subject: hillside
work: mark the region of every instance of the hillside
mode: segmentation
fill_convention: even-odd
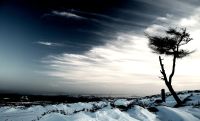
[[[200,121],[200,91],[196,90],[197,91],[183,91],[178,93],[179,97],[184,101],[184,105],[180,107],[174,108],[175,102],[170,94],[167,95],[166,102],[164,103],[159,102],[161,96],[156,95],[139,98],[127,98],[129,99],[124,98],[120,99],[116,98],[101,98],[101,101],[84,102],[66,103],[68,102],[63,103],[53,104],[46,103],[34,105],[34,102],[29,102],[30,106],[22,105],[5,105],[0,107],[0,120],[3,121]]]

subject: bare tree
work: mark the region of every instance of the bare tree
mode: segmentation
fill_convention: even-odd
[[[175,28],[169,28],[166,32],[165,30],[166,35],[162,36],[152,36],[147,34],[147,36],[149,40],[149,46],[153,51],[153,53],[156,53],[161,55],[163,54],[169,56],[173,56],[173,62],[171,74],[170,73],[169,77],[167,76],[161,56],[159,56],[159,60],[161,69],[160,71],[162,75],[161,79],[165,81],[165,83],[168,88],[170,92],[173,96],[177,103],[177,105],[181,105],[183,103],[177,95],[172,86],[172,78],[174,75],[175,71],[176,61],[177,59],[185,57],[189,55],[195,51],[190,51],[183,49],[180,48],[192,40],[192,38],[190,38],[190,34],[186,31],[186,28],[177,29]]]

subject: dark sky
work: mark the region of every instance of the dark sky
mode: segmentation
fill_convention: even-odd
[[[146,29],[155,23],[159,17],[168,17],[173,16],[177,20],[191,15],[193,12],[200,4],[198,0],[172,0],[167,1],[165,0],[1,0],[0,3],[0,90],[7,92],[45,93],[64,93],[69,94],[73,93],[88,94],[101,82],[101,79],[96,79],[104,73],[100,73],[96,72],[97,75],[90,75],[89,71],[87,76],[95,76],[95,82],[89,82],[90,79],[84,78],[83,73],[74,73],[74,69],[76,65],[76,72],[82,72],[79,69],[79,64],[74,64],[75,62],[80,61],[79,63],[85,62],[85,60],[93,64],[98,62],[90,59],[100,59],[98,51],[94,58],[91,52],[99,47],[108,47],[108,44],[117,43],[123,32],[126,37],[132,35],[143,36]],[[108,87],[104,87],[105,83],[102,82],[102,88],[99,87],[95,93],[105,93],[102,89],[108,90]],[[60,66],[54,63],[60,61],[65,63],[62,66],[66,71],[60,70]],[[87,68],[93,68],[93,65],[82,64]],[[66,76],[61,76],[66,73],[73,75],[73,78]],[[108,93],[115,93],[115,89],[110,89]],[[79,59],[84,56],[84,61]],[[102,69],[106,74],[110,73]],[[115,84],[113,81],[108,84]],[[57,74],[57,71],[62,73]],[[122,93],[128,92],[127,90]],[[133,55],[136,57],[139,55]],[[81,79],[86,81],[81,81]]]

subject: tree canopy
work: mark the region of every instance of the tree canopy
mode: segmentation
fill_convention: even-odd
[[[166,36],[153,36],[147,35],[147,36],[149,40],[149,46],[153,51],[153,52],[158,54],[173,55],[177,57],[178,58],[182,58],[189,55],[190,54],[195,51],[191,51],[179,48],[184,45],[185,45],[193,39],[189,37],[191,36],[190,35],[186,30],[186,28],[182,28],[179,30],[178,30],[174,28],[169,28],[171,29],[166,30]]]

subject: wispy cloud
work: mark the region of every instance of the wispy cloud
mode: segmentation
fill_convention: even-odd
[[[69,9],[71,10],[61,11],[55,10],[48,14],[43,15],[46,16],[52,16],[52,15],[64,17],[69,18],[80,19],[84,19],[91,22],[96,23],[102,26],[108,27],[114,29],[122,28],[126,29],[130,27],[143,27],[143,28],[147,26],[148,25],[142,22],[138,22],[121,18],[113,17],[112,16],[98,13],[88,12],[76,10],[72,9],[74,10]],[[90,17],[85,17],[88,16]],[[132,12],[134,12],[133,10]],[[122,13],[122,10],[121,11]]]
[[[84,17],[77,15],[77,14],[65,11],[52,11],[52,13],[53,15],[65,17],[70,18],[80,19],[84,19]]]
[[[39,42],[35,42],[38,44],[48,46],[63,46],[63,44],[59,43],[50,42],[44,41],[37,41]]]
[[[87,12],[75,10],[71,10],[77,13],[79,13],[92,16],[101,18],[102,19],[112,21],[113,24],[114,22],[117,23],[126,24],[124,25],[128,24],[126,25],[136,26],[143,27],[146,25],[144,23],[140,22],[135,23],[137,22],[135,21],[129,20],[121,18],[113,17],[108,15],[97,13]],[[90,20],[95,20],[93,21],[100,22],[100,20],[98,21],[96,20],[98,19],[90,18]],[[129,13],[133,13],[135,11],[132,11]],[[125,10],[120,10],[121,12]],[[109,23],[110,25],[110,22]]]

